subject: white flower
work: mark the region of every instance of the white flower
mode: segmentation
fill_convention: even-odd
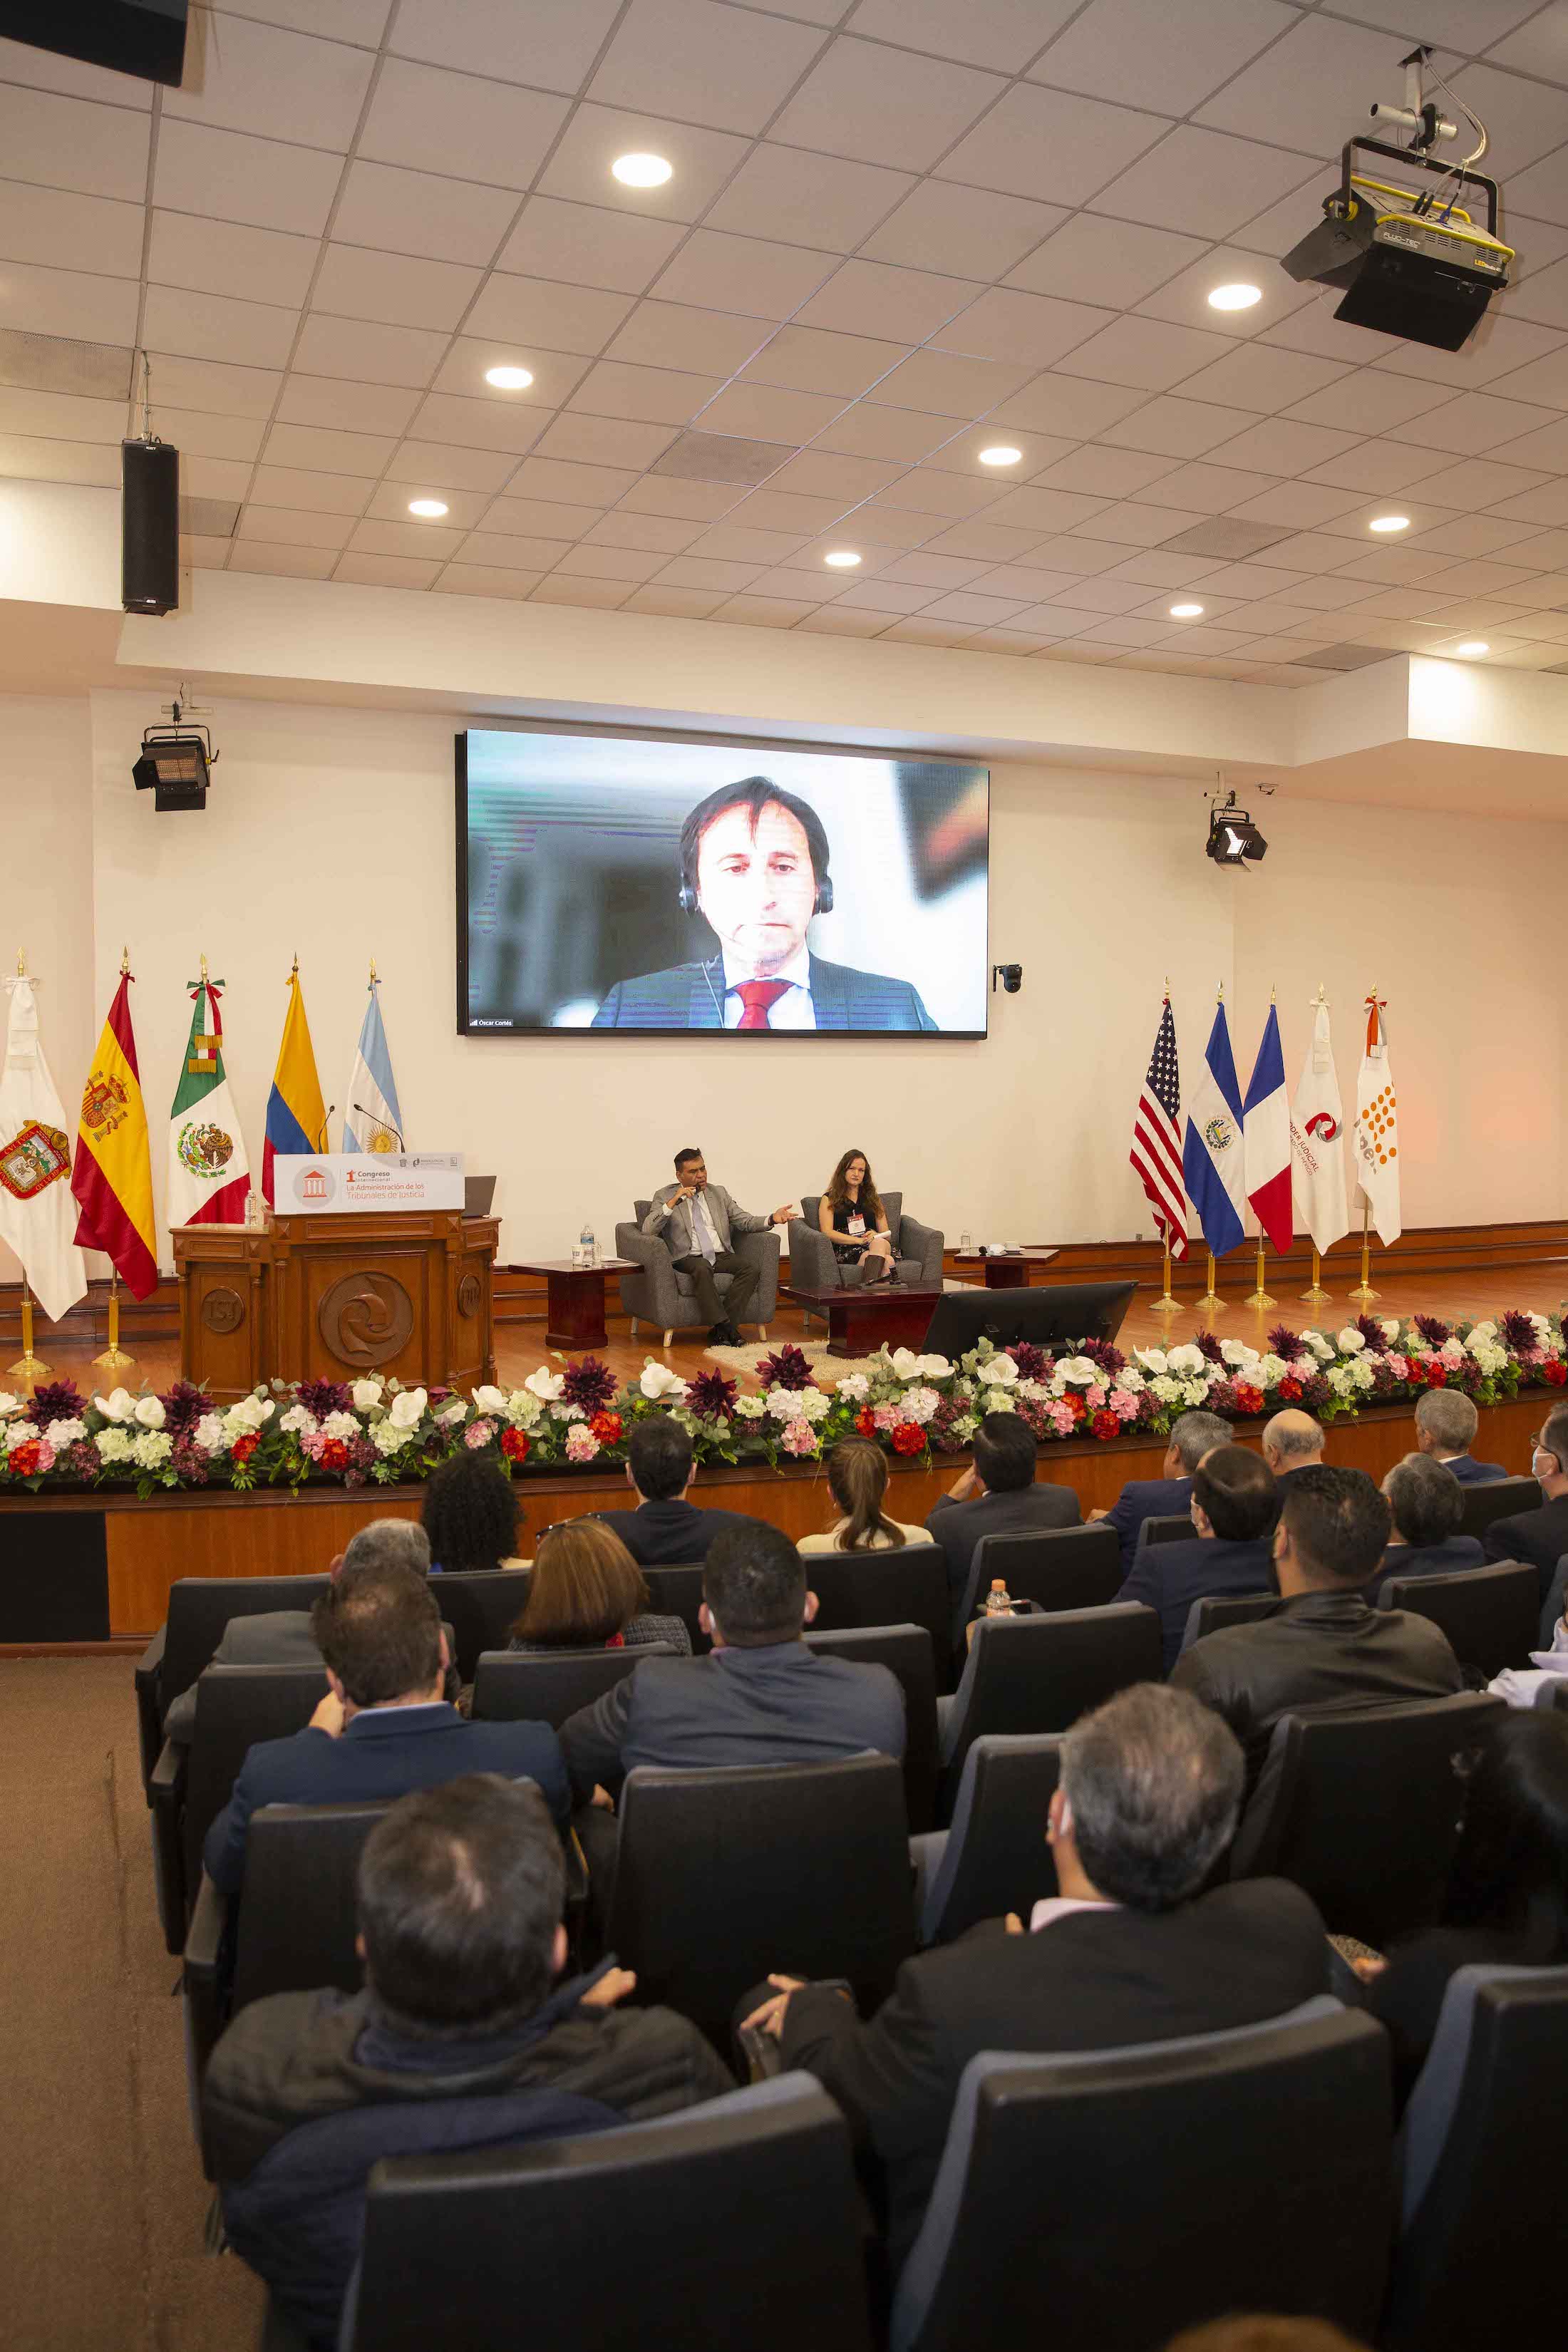
[[[1115,1385],[1131,1393],[1137,1393],[1145,1387],[1145,1374],[1134,1365],[1126,1365],[1116,1378]]]
[[[1206,1370],[1204,1375],[1186,1378],[1178,1383],[1182,1400],[1188,1406],[1202,1406],[1207,1402],[1210,1381]]]
[[[1150,1384],[1152,1392],[1161,1403],[1171,1404],[1180,1402],[1183,1392],[1181,1382],[1165,1373],[1153,1375]]]
[[[564,1376],[541,1367],[526,1378],[523,1387],[542,1402],[550,1403],[557,1402],[564,1392]]]
[[[1267,1390],[1275,1386],[1287,1375],[1289,1368],[1283,1359],[1270,1351],[1259,1358],[1257,1369],[1258,1382]]]
[[[132,1441],[131,1453],[138,1466],[147,1470],[156,1468],[168,1459],[173,1448],[173,1441],[166,1432],[145,1429]]]
[[[1385,1340],[1391,1347],[1398,1341],[1400,1328],[1399,1318],[1381,1318],[1381,1328]]]
[[[1205,1370],[1206,1360],[1202,1350],[1192,1343],[1184,1343],[1166,1352],[1166,1369],[1172,1374],[1186,1376],[1201,1373]]]
[[[369,1432],[372,1442],[380,1455],[387,1457],[400,1451],[408,1442],[408,1433],[395,1424],[389,1415]]]
[[[351,1392],[355,1412],[365,1416],[379,1412],[383,1402],[383,1383],[377,1379],[362,1379],[353,1383]]]
[[[1353,1359],[1348,1367],[1353,1386],[1362,1391],[1370,1391],[1375,1386],[1375,1369],[1366,1356]]]
[[[1550,1332],[1550,1325],[1548,1318],[1540,1312],[1530,1310],[1527,1317],[1542,1340],[1547,1338]]]
[[[1302,1335],[1304,1344],[1320,1363],[1328,1363],[1332,1360],[1335,1351],[1333,1345],[1321,1334],[1314,1330],[1309,1330]]]
[[[918,1376],[926,1381],[941,1380],[952,1377],[954,1368],[950,1360],[939,1354],[926,1354],[918,1359]]]
[[[870,1381],[865,1374],[858,1373],[842,1377],[837,1383],[837,1394],[852,1402],[863,1402],[869,1394]]]
[[[158,1396],[150,1394],[139,1397],[134,1408],[134,1419],[142,1428],[150,1432],[163,1431],[166,1422],[166,1412]]]
[[[815,1385],[796,1393],[795,1401],[799,1417],[812,1424],[819,1423],[832,1409],[832,1401],[828,1393]],[[932,1393],[929,1391],[913,1391],[911,1394]],[[932,1410],[938,1401],[932,1394]],[[906,1409],[909,1402],[907,1395],[904,1402]]]
[[[1364,1336],[1352,1326],[1346,1326],[1337,1333],[1337,1344],[1342,1352],[1350,1355],[1357,1354],[1366,1347]]]
[[[286,1432],[304,1434],[313,1433],[317,1427],[316,1418],[303,1403],[297,1402],[286,1410],[279,1420],[279,1427]]]
[[[87,1433],[85,1423],[79,1418],[60,1419],[50,1425],[47,1433],[48,1442],[58,1454],[66,1447],[84,1438]]]
[[[917,1377],[920,1360],[917,1352],[906,1347],[900,1347],[892,1352],[891,1360],[892,1369],[900,1380],[910,1381]]]
[[[772,1417],[786,1423],[801,1417],[798,1401],[799,1391],[775,1387],[765,1392],[765,1409]]]
[[[472,1392],[473,1403],[479,1412],[485,1414],[498,1414],[505,1412],[506,1406],[506,1394],[497,1386],[486,1384],[475,1388]]]
[[[922,1427],[930,1423],[942,1402],[938,1391],[927,1386],[918,1385],[909,1388],[899,1402],[899,1410],[902,1418]]]
[[[1018,1382],[1014,1393],[1019,1398],[1036,1402],[1048,1401],[1053,1393],[1048,1386],[1034,1379],[1024,1379]],[[1142,1376],[1138,1374],[1137,1378],[1141,1383]]]
[[[21,1410],[23,1401],[6,1392],[0,1392],[0,1419],[3,1419]]]
[[[328,1414],[321,1425],[322,1434],[331,1439],[347,1440],[357,1438],[361,1433],[361,1425],[356,1416],[350,1412],[337,1411]]]
[[[767,1404],[763,1398],[757,1394],[748,1394],[738,1397],[734,1410],[736,1417],[751,1420],[762,1419],[767,1412]]]
[[[399,1392],[393,1400],[388,1417],[395,1428],[406,1433],[415,1429],[425,1415],[428,1405],[427,1391],[422,1386]]]
[[[443,1406],[435,1416],[438,1425],[454,1426],[467,1419],[469,1406],[461,1397],[457,1397]]]
[[[1168,1360],[1165,1351],[1158,1349],[1134,1349],[1133,1354],[1137,1363],[1150,1375],[1163,1375],[1169,1370]]]
[[[513,1426],[525,1430],[533,1429],[542,1416],[543,1408],[537,1397],[519,1390],[511,1392],[506,1401],[506,1415]]]
[[[27,1421],[20,1421],[5,1433],[5,1445],[7,1451],[38,1440],[41,1433],[37,1426]],[[53,1443],[52,1430],[49,1443]]]
[[[1011,1387],[1017,1381],[1019,1375],[1016,1364],[1011,1357],[1004,1354],[997,1354],[989,1359],[978,1368],[977,1376],[983,1385],[988,1388]]]
[[[131,1433],[121,1425],[111,1425],[98,1433],[95,1441],[100,1460],[107,1465],[120,1463],[131,1458],[133,1442]]]
[[[266,1422],[273,1416],[277,1407],[272,1400],[251,1394],[237,1401],[225,1415],[225,1423],[231,1434],[259,1431]]]
[[[1326,1370],[1324,1377],[1329,1387],[1336,1394],[1342,1396],[1347,1394],[1353,1383],[1352,1368],[1347,1364],[1331,1364]]]
[[[649,1357],[645,1363],[638,1383],[641,1393],[647,1399],[656,1402],[666,1400],[684,1401],[687,1395],[687,1383],[668,1368]]]
[[[1234,1367],[1242,1367],[1253,1351],[1245,1344],[1234,1339],[1227,1339],[1220,1342],[1222,1358],[1226,1364]]]
[[[1016,1412],[1018,1409],[1013,1394],[1005,1389],[991,1389],[986,1391],[983,1400],[985,1413]]]
[[[227,1449],[229,1441],[226,1432],[222,1416],[215,1412],[208,1412],[199,1421],[195,1433],[195,1443],[200,1450],[210,1454],[215,1454]]]
[[[93,1402],[100,1413],[109,1422],[115,1424],[125,1424],[134,1417],[136,1402],[123,1387],[116,1387],[108,1397],[95,1396]]]
[[[1082,1357],[1068,1357],[1060,1360],[1056,1369],[1063,1383],[1086,1387],[1100,1382],[1104,1377],[1100,1370],[1089,1359]]]

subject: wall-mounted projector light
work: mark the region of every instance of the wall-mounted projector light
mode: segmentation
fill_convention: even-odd
[[[1247,813],[1237,806],[1235,792],[1230,793],[1225,802],[1211,808],[1208,837],[1205,854],[1220,866],[1239,866],[1245,862],[1258,862],[1265,856],[1268,844]]]
[[[153,790],[156,812],[204,808],[212,770],[220,754],[212,749],[208,727],[183,724],[186,710],[178,700],[167,707],[174,723],[168,727],[150,727],[143,731],[141,755],[132,766],[132,780],[138,791]]]

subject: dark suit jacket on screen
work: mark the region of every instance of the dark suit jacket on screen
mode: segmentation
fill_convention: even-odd
[[[1546,1601],[1560,1558],[1568,1553],[1568,1495],[1547,1502],[1538,1508],[1492,1522],[1480,1538],[1488,1561],[1531,1560],[1537,1568],[1541,1600]]]
[[[1194,1537],[1190,1539],[1148,1545],[1137,1556],[1131,1571],[1116,1597],[1118,1602],[1142,1602],[1156,1609],[1161,1618],[1164,1672],[1169,1673],[1180,1653],[1189,1612],[1194,1601],[1210,1596],[1278,1591],[1269,1538],[1236,1540]]]
[[[725,982],[721,956],[617,982],[608,991],[594,1018],[593,1026],[689,1030],[723,1030]],[[937,1026],[910,982],[833,962],[810,955],[810,986],[817,1030],[935,1032]]]
[[[924,1526],[944,1551],[957,1639],[962,1637],[962,1610],[976,1545],[986,1536],[1029,1533],[1079,1524],[1078,1496],[1069,1489],[1037,1482],[1026,1487],[992,1494],[988,1492],[961,1503],[944,1497],[930,1512]]]
[[[1121,1546],[1123,1574],[1131,1571],[1142,1526],[1150,1517],[1186,1514],[1189,1509],[1193,1483],[1190,1477],[1128,1482],[1106,1516],[1106,1522],[1116,1529]]]
[[[710,1547],[726,1529],[744,1528],[753,1523],[742,1514],[699,1508],[679,1498],[645,1501],[636,1509],[608,1511],[595,1515],[619,1537],[638,1565],[689,1564],[704,1560]]]
[[[843,2108],[857,2138],[869,2145],[888,2174],[889,2249],[896,2266],[907,2256],[932,2189],[963,2068],[979,2052],[1069,2053],[1109,2049],[1261,2022],[1328,1990],[1328,1948],[1322,1921],[1307,1895],[1278,1879],[1226,1885],[1158,1916],[1114,1906],[1074,1912],[1024,1936],[1006,1936],[992,1926],[903,1964],[890,1997],[866,2025],[840,1993],[814,1985],[793,1996],[784,2016],[783,2065],[814,2073]],[[1040,2181],[1041,2203],[1049,2200],[1050,2183]]]

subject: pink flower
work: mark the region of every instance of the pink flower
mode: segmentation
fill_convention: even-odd
[[[903,1417],[899,1406],[886,1402],[874,1408],[873,1418],[875,1427],[881,1432],[890,1432]]]
[[[1076,1426],[1076,1416],[1068,1404],[1064,1401],[1057,1401],[1047,1408],[1048,1415],[1058,1434],[1064,1437],[1071,1435]]]
[[[797,1457],[816,1453],[817,1443],[816,1433],[811,1423],[802,1418],[789,1423],[782,1432],[781,1443],[786,1452]]]
[[[481,1419],[470,1424],[465,1434],[464,1443],[470,1449],[479,1450],[490,1443],[495,1433],[496,1425],[493,1421]]]
[[[1103,1385],[1092,1382],[1086,1390],[1084,1398],[1086,1408],[1091,1412],[1104,1406],[1107,1399],[1107,1391]]]
[[[568,1429],[565,1445],[565,1454],[567,1461],[579,1465],[585,1464],[593,1460],[600,1451],[599,1441],[585,1423],[576,1423]]]
[[[1140,1401],[1137,1393],[1115,1388],[1110,1393],[1109,1402],[1110,1409],[1123,1423],[1136,1419],[1140,1410]]]

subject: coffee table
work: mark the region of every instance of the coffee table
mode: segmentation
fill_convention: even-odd
[[[605,1284],[607,1277],[637,1271],[636,1263],[611,1257],[592,1267],[574,1266],[570,1260],[520,1262],[510,1270],[543,1276],[547,1283],[547,1323],[545,1339],[547,1346],[568,1348],[603,1346],[607,1340],[605,1316]]]
[[[1022,1251],[983,1256],[977,1252],[950,1253],[954,1265],[963,1269],[967,1279],[977,1279],[985,1289],[1006,1289],[1030,1286],[1032,1265],[1047,1263],[1057,1253],[1047,1248],[1026,1248]]]
[[[828,1355],[858,1359],[876,1353],[880,1347],[922,1349],[934,1308],[943,1294],[940,1286],[910,1286],[881,1282],[869,1286],[836,1286],[820,1289],[786,1286],[783,1294],[828,1321]]]

